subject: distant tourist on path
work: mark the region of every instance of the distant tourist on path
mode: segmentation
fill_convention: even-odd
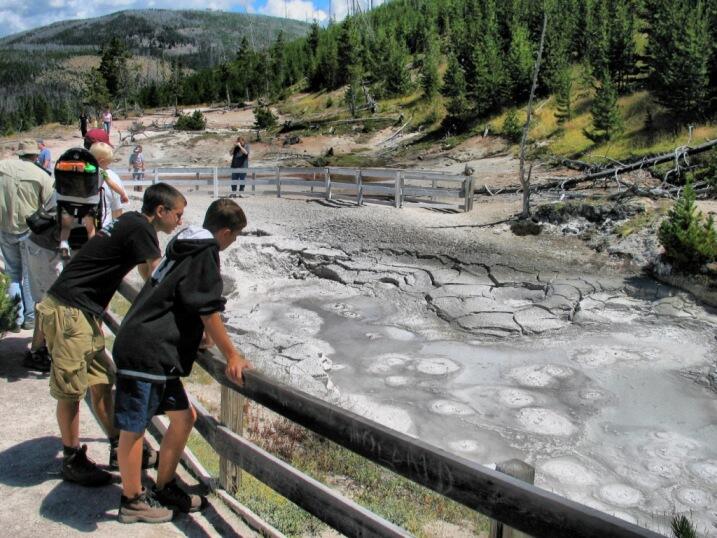
[[[51,153],[49,149],[44,145],[44,140],[38,138],[37,142],[37,146],[40,151],[36,161],[37,164],[42,167],[46,170],[52,172],[51,157]]]
[[[246,141],[243,136],[239,136],[231,150],[232,159],[231,164],[231,168],[248,168],[249,164],[249,145]],[[231,180],[232,180],[231,189],[232,192],[236,192],[237,188],[236,181],[240,181],[239,191],[244,191],[245,187],[244,182],[247,173],[232,173]]]
[[[50,393],[57,401],[56,415],[63,446],[62,479],[87,486],[103,486],[112,482],[112,474],[100,468],[86,456],[87,446],[80,443],[80,404],[89,388],[93,408],[110,441],[110,467],[116,466],[116,450],[119,432],[114,429],[113,411],[114,407],[111,388],[114,377],[101,360],[105,344],[102,328],[102,315],[125,276],[135,267],[146,281],[158,263],[161,253],[157,236],[158,232],[170,233],[180,224],[187,201],[176,188],[164,183],[159,183],[148,188],[144,195],[141,213],[132,211],[124,214],[107,228],[99,231],[93,239],[89,240],[68,264],[37,307],[38,320],[44,333],[52,360],[50,379]],[[148,451],[144,466],[152,464],[151,456]]]
[[[88,128],[88,117],[86,111],[83,110],[80,114],[79,120],[80,122],[80,128],[82,139],[86,136]]]
[[[112,121],[112,115],[109,107],[107,107],[104,112],[102,116],[103,126],[104,129],[109,136],[110,132]]]
[[[167,246],[165,256],[143,288],[123,321],[114,343],[113,352],[117,367],[117,381],[115,405],[115,427],[120,430],[118,453],[122,483],[122,491],[118,519],[124,523],[144,522],[155,523],[171,521],[174,510],[185,513],[200,511],[206,503],[203,497],[186,493],[177,483],[175,474],[178,463],[196,420],[196,412],[189,402],[180,378],[190,374],[205,332],[205,343],[214,342],[226,360],[226,377],[242,385],[244,370],[252,367],[242,353],[235,348],[220,317],[225,305],[220,267],[219,252],[230,246],[247,223],[245,213],[233,200],[219,199],[211,203],[205,215],[203,227],[193,226],[181,231]],[[169,419],[169,426],[161,445],[155,488],[147,493],[142,486],[141,458],[144,433],[153,416],[165,413]]]
[[[144,181],[145,165],[141,145],[136,145],[129,158],[129,169],[132,173],[132,179],[135,181]],[[134,187],[134,191],[142,192],[143,188],[139,185]]]
[[[28,253],[26,247],[26,242],[30,233],[26,219],[46,203],[53,193],[53,181],[49,174],[43,169],[35,164],[39,151],[36,140],[22,140],[16,153],[20,159],[8,159],[0,161],[0,249],[4,260],[5,272],[10,279],[9,296],[20,298],[17,322],[19,332],[20,328],[32,330],[35,324],[35,301],[32,295],[28,274]]]

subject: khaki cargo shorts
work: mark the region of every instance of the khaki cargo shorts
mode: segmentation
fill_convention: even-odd
[[[67,306],[48,295],[36,307],[37,316],[47,344],[52,360],[50,379],[50,393],[55,399],[62,400],[79,401],[84,398],[88,386],[100,384],[110,384],[114,381],[112,373],[108,371],[99,358],[104,346],[104,339],[99,320],[75,307]]]

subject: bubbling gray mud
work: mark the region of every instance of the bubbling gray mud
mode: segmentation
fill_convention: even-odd
[[[228,254],[227,273],[250,283],[228,297],[228,322],[241,346],[262,369],[279,378],[397,430],[486,465],[516,457],[535,465],[537,485],[603,511],[664,532],[670,515],[686,512],[704,535],[717,535],[717,396],[708,388],[695,383],[690,373],[708,371],[714,363],[716,317],[688,297],[647,280],[580,278],[555,273],[535,274],[500,265],[489,266],[438,256],[418,255],[403,251],[349,252],[325,246],[307,246],[257,236]]]

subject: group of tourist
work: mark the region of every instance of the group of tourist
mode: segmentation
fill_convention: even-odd
[[[109,136],[112,123],[112,114],[109,106],[107,106],[102,113],[101,117],[102,123],[102,128]],[[80,113],[79,117],[81,134],[84,139],[88,131],[88,124],[90,117],[87,111],[83,109]],[[98,116],[93,120],[94,124],[94,128],[98,128]]]
[[[171,239],[162,257],[157,233],[171,234],[181,224],[187,200],[177,189],[166,183],[156,183],[144,190],[141,211],[125,211],[126,194],[119,178],[109,169],[114,153],[106,130],[101,140],[85,136],[85,148],[72,148],[57,159],[53,176],[39,160],[43,148],[38,141],[21,141],[16,158],[0,160],[0,248],[10,283],[9,294],[19,298],[17,328],[33,329],[32,343],[22,362],[25,367],[49,373],[50,394],[56,401],[56,415],[63,451],[61,476],[64,480],[89,487],[111,484],[114,476],[87,457],[87,446],[80,443],[80,402],[88,392],[97,418],[109,438],[109,469],[119,468],[122,484],[118,518],[122,523],[142,522],[157,523],[171,520],[176,511],[188,513],[202,509],[206,499],[186,492],[176,483],[176,468],[196,418],[180,379],[190,373],[200,347],[216,345],[227,361],[226,375],[241,385],[244,371],[252,366],[231,342],[220,315],[225,305],[218,253],[230,246],[247,223],[245,214],[235,201],[225,198],[214,201],[207,209],[202,227],[188,226]],[[145,284],[123,321],[112,348],[117,375],[107,366],[101,317],[125,276],[136,267]],[[157,454],[143,442],[145,429],[156,414],[167,414],[170,424]],[[150,491],[142,487],[141,468],[157,466],[156,484]],[[83,231],[83,238],[74,244],[67,231]]]

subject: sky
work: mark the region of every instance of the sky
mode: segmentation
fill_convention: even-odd
[[[89,0],[0,0],[0,37],[42,26],[61,20],[91,18],[123,10],[152,8],[179,9],[210,9],[237,12],[245,12],[291,18],[310,22],[314,19],[323,24],[328,22],[330,12],[329,3],[331,1],[331,15],[336,20],[342,20],[347,13],[349,1],[359,1],[363,7],[367,0]],[[376,0],[373,5],[378,5],[382,1]]]

